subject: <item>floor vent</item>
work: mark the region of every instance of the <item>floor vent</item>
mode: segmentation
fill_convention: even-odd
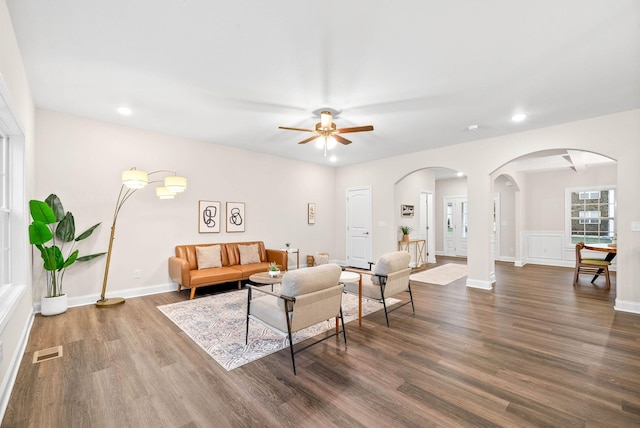
[[[57,346],[50,348],[46,349],[37,351],[34,354],[32,363],[34,364],[53,359],[58,358],[63,356],[63,351],[62,346]]]

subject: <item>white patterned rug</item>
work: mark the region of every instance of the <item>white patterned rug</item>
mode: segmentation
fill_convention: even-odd
[[[440,285],[446,285],[467,275],[467,265],[465,264],[447,263],[447,264],[419,272],[410,276],[410,280],[418,282]]]
[[[213,358],[228,371],[285,348],[288,344],[286,337],[253,320],[249,323],[249,344],[245,345],[247,301],[247,289],[222,293],[187,301],[159,306],[158,309],[172,321]],[[335,328],[335,320],[332,319],[292,334],[294,344]],[[357,296],[345,293],[342,300],[343,314],[346,323],[357,319],[358,307]],[[377,311],[383,308],[383,304],[363,299],[363,316]],[[399,300],[390,298],[387,302],[387,307],[400,301]]]

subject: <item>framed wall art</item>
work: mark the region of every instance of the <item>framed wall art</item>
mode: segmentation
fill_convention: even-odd
[[[308,224],[315,224],[316,216],[316,208],[315,203],[308,203]]]
[[[401,216],[404,217],[413,217],[414,215],[414,205],[403,205],[405,204],[401,205]]]
[[[199,215],[198,229],[199,233],[220,233],[220,209],[221,203],[218,201],[210,201],[200,200],[198,203],[198,217]]]
[[[226,202],[226,232],[245,232],[245,202]]]

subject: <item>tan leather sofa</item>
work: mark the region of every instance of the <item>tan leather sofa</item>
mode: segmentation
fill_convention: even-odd
[[[266,272],[270,263],[275,262],[281,270],[287,270],[288,256],[286,251],[271,249],[266,249],[262,241],[253,241],[251,242],[242,242],[211,244],[201,244],[181,245],[175,246],[175,256],[169,258],[169,274],[172,280],[178,284],[178,293],[182,287],[191,288],[190,299],[194,299],[196,287],[206,286],[237,281],[241,289],[241,281],[248,279],[251,274],[262,272]],[[221,267],[209,267],[199,269],[198,264],[197,247],[207,247],[215,245],[220,246]],[[246,264],[242,262],[239,246],[247,246],[257,244],[258,248],[259,262]]]

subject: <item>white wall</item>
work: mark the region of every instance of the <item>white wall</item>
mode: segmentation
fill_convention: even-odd
[[[34,107],[26,75],[5,0],[0,3],[0,77],[2,85],[3,108],[7,107],[6,114],[12,116],[22,130],[21,135],[16,141],[21,145],[20,149],[24,157],[24,165],[14,165],[14,168],[27,171],[20,178],[20,190],[12,195],[16,203],[12,208],[18,224],[23,224],[26,232],[26,195],[30,194],[33,188],[34,112]],[[21,296],[10,313],[0,333],[0,341],[3,347],[3,357],[0,363],[0,420],[4,413],[27,339],[27,334],[33,318],[30,268],[28,268],[30,261],[25,239],[20,242],[11,243],[17,247],[16,262],[20,272],[13,272],[13,276],[21,281],[13,286],[22,287]]]
[[[120,172],[134,166],[147,172],[162,169],[174,170],[188,178],[188,189],[173,200],[157,200],[153,187],[138,191],[124,206],[118,218],[107,291],[107,295],[118,295],[118,291],[135,289],[138,294],[171,288],[167,267],[168,257],[174,254],[174,247],[179,244],[263,240],[268,248],[283,248],[287,241],[300,250],[302,264],[306,255],[319,251],[336,252],[332,238],[335,227],[334,169],[198,141],[169,136],[110,124],[45,110],[36,110],[36,197],[44,199],[51,193],[57,193],[66,209],[74,213],[78,228],[83,229],[99,221],[103,223],[95,235],[80,243],[83,253],[107,250],[114,208],[120,185]],[[228,202],[245,202],[246,231],[242,233],[226,233],[224,226],[220,233],[198,233],[198,200]],[[101,289],[105,257],[70,267],[65,278],[65,291],[69,296],[70,304],[95,300]],[[307,225],[307,205],[310,201],[316,203],[316,224]],[[37,300],[44,290],[44,280],[35,278],[34,296]],[[133,279],[134,269],[142,272],[141,279]]]

